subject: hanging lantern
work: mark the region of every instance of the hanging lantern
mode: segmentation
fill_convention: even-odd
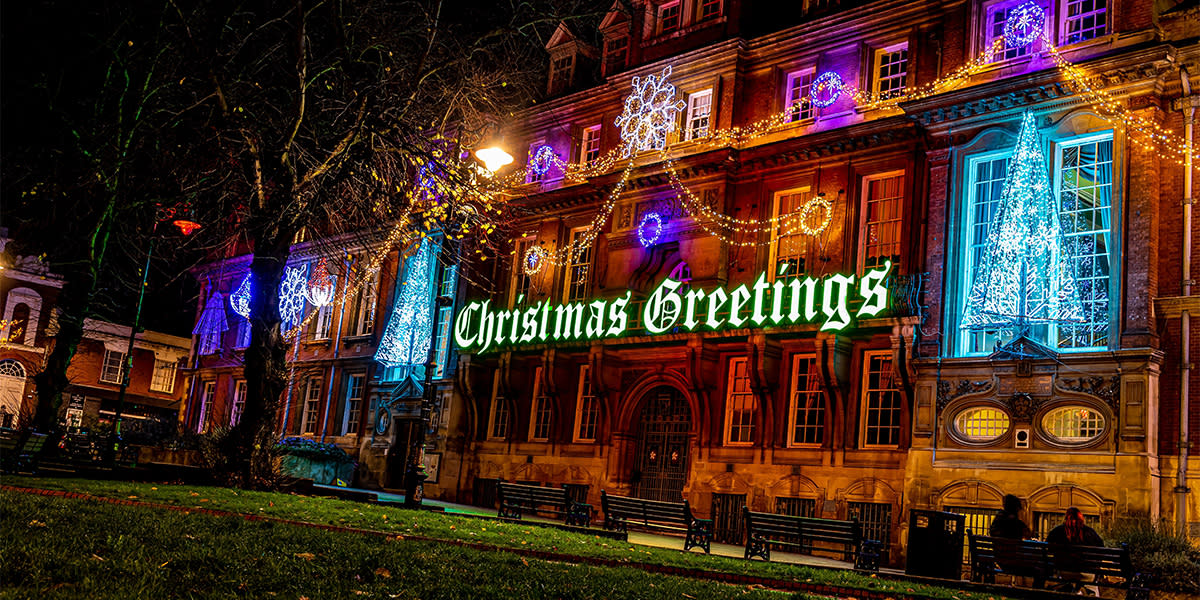
[[[307,286],[306,295],[309,302],[318,307],[323,307],[331,304],[334,298],[336,289],[336,279],[329,274],[326,258],[320,258],[309,277]]]
[[[251,283],[251,275],[247,274],[238,287],[229,297],[229,303],[232,310],[245,319],[249,319],[250,313],[250,302],[252,290]]]

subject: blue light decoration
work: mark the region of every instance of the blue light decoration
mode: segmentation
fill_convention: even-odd
[[[545,249],[540,246],[532,246],[526,252],[523,258],[523,267],[524,273],[528,276],[535,275],[540,272],[545,261],[546,255]]]
[[[831,71],[827,71],[820,74],[811,86],[810,101],[813,106],[819,108],[824,108],[830,106],[837,100],[844,88],[844,83],[840,76],[835,72]]]
[[[637,76],[632,78],[633,92],[625,98],[623,110],[614,123],[620,129],[622,142],[622,157],[627,158],[642,151],[665,148],[667,135],[676,129],[677,116],[686,106],[683,100],[676,100],[676,87],[666,81],[673,69],[668,65],[657,75],[649,75],[643,79]]]
[[[221,333],[229,329],[226,317],[223,297],[219,291],[212,290],[207,300],[204,308],[192,332],[195,335],[206,336]]]
[[[279,294],[279,312],[281,320],[281,327],[285,330],[290,330],[298,323],[305,307],[307,286],[306,265],[286,267],[284,279],[281,283]]]
[[[248,320],[250,316],[250,301],[252,292],[251,275],[248,273],[234,292],[229,295],[229,303],[232,310],[243,318]]]
[[[424,365],[427,360],[433,335],[432,326],[434,306],[434,278],[437,251],[440,244],[438,240],[427,236],[421,240],[419,247],[406,264],[397,302],[382,336],[375,360],[388,367]]]
[[[640,223],[637,230],[639,240],[643,247],[649,248],[657,242],[664,230],[664,221],[660,214],[652,211],[645,214]]]
[[[1045,16],[1044,11],[1038,3],[1031,0],[1016,7],[1008,13],[1003,30],[1005,43],[1008,48],[1021,48],[1029,45],[1041,36],[1044,30]]]
[[[548,145],[541,145],[533,153],[529,162],[528,168],[530,172],[539,177],[544,176],[550,169],[554,162],[556,156],[552,147]]]
[[[1029,110],[1024,117],[1008,173],[987,238],[987,242],[968,298],[961,326],[964,330],[1012,330],[1017,337],[1028,334],[1032,324],[1083,322],[1085,313],[1071,266],[1071,253],[1063,235],[1058,208],[1048,177],[1047,163],[1041,149],[1033,113]]]

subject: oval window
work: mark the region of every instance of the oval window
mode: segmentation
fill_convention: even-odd
[[[989,407],[976,407],[967,409],[959,413],[955,420],[955,428],[960,435],[968,440],[977,442],[994,440],[1006,433],[1010,425],[1010,419],[1007,413],[997,408]]]
[[[1042,428],[1050,436],[1059,441],[1067,443],[1078,443],[1090,441],[1098,437],[1103,433],[1105,425],[1105,416],[1098,411],[1084,406],[1073,405],[1057,408],[1047,413],[1042,420]]]

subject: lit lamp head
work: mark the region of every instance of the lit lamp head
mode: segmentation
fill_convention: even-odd
[[[509,153],[497,146],[492,146],[475,151],[475,155],[479,160],[483,162],[486,169],[493,174],[505,166],[512,163],[514,159]]]
[[[184,218],[172,220],[172,224],[176,226],[184,236],[189,235],[202,226],[198,223]]]

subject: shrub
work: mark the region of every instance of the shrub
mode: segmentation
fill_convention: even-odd
[[[1128,545],[1134,570],[1149,577],[1152,587],[1165,591],[1192,593],[1200,593],[1200,550],[1190,544],[1187,538],[1174,534],[1170,523],[1163,522],[1156,525],[1147,517],[1119,521],[1108,531],[1106,537],[1110,543]]]
[[[276,445],[280,453],[311,459],[309,460],[335,462],[339,464],[351,464],[355,463],[354,459],[340,447],[335,444],[318,442],[310,439],[298,437],[288,437],[283,439]]]

